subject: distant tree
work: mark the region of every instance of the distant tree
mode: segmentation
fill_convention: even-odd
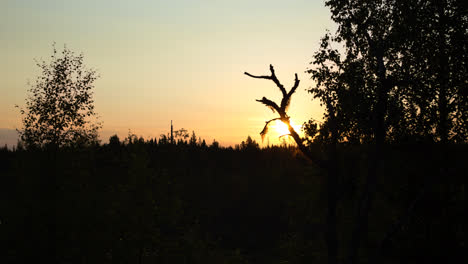
[[[200,146],[203,148],[206,148],[207,146],[205,139],[204,138],[201,142]]]
[[[173,138],[177,140],[177,144],[185,144],[188,142],[186,141],[190,136],[187,129],[181,128],[181,129],[173,131],[173,135],[171,135],[171,138]]]
[[[210,148],[217,149],[220,147],[219,142],[214,139],[213,140],[213,141],[211,145],[210,144]]]
[[[19,111],[23,116],[22,122],[23,128],[18,130],[21,139],[27,147],[52,145],[56,147],[78,145],[85,145],[98,142],[98,131],[101,127],[101,123],[97,121],[97,116],[94,110],[93,92],[94,82],[98,77],[96,70],[85,68],[83,54],[76,55],[65,46],[60,57],[54,45],[50,62],[43,61],[35,63],[42,70],[42,74],[36,80],[35,84],[31,85],[30,94],[26,100],[26,108]]]
[[[126,136],[123,143],[126,145],[137,144],[139,141],[139,137],[129,129],[127,137]],[[141,140],[143,140],[141,136],[140,135]]]
[[[167,135],[163,134],[161,134],[159,138],[158,143],[160,145],[165,145],[171,143],[170,140],[170,134],[169,137]]]
[[[192,135],[190,136],[189,143],[191,146],[196,146],[197,144],[197,139],[196,135],[194,131],[192,131]]]
[[[114,135],[110,137],[109,140],[109,145],[114,146],[119,146],[120,144],[120,140],[118,136],[119,135]]]
[[[254,150],[259,149],[259,144],[249,136],[248,136],[246,140],[247,141],[242,141],[240,147],[241,150]]]
[[[186,140],[188,137],[189,139],[189,134],[187,130],[183,128],[180,129],[175,131],[174,132],[175,138]]]

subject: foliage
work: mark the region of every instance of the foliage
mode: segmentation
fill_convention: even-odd
[[[313,143],[314,139],[319,131],[318,129],[318,125],[316,121],[312,119],[308,120],[310,121],[304,122],[304,123],[302,127],[305,137],[305,142],[307,145],[311,145]]]
[[[429,138],[434,141],[447,142],[466,142],[468,138],[467,128],[468,112],[468,96],[467,91],[468,70],[466,62],[468,58],[468,45],[466,40],[468,36],[468,15],[464,1],[454,0],[437,1],[433,0],[423,1],[397,1],[397,8],[401,14],[399,24],[395,30],[399,33],[398,37],[403,39],[399,63],[393,70],[397,72],[402,82],[400,94],[402,109],[401,119],[406,121],[410,135],[422,138]],[[394,132],[400,132],[396,128]]]
[[[189,138],[189,134],[187,130],[183,128],[180,129],[175,131],[174,132],[174,137],[175,139],[179,138],[181,140],[187,140],[185,139]]]
[[[91,120],[91,118],[96,118],[92,96],[93,83],[98,77],[96,71],[85,67],[83,54],[76,55],[65,46],[60,56],[53,44],[53,52],[50,62],[37,62],[37,66],[41,69],[42,73],[36,80],[29,91],[30,94],[26,101],[26,108],[19,110],[23,116],[23,128],[19,132],[22,140],[27,147],[52,145],[57,146],[88,145],[98,141],[98,131],[101,127],[101,123]]]
[[[346,250],[347,263],[356,263],[361,258],[370,258],[369,262],[378,262],[383,245],[366,252],[370,246],[363,247],[360,254],[360,242],[369,235],[371,209],[383,174],[382,166],[387,159],[385,144],[391,143],[426,142],[442,142],[442,151],[448,143],[467,143],[466,125],[468,106],[466,91],[468,72],[466,68],[466,45],[468,16],[460,1],[418,1],[383,0],[379,1],[350,1],[328,0],[325,4],[330,7],[333,20],[339,25],[335,34],[326,33],[321,42],[320,49],[314,54],[311,68],[307,70],[317,85],[308,91],[320,101],[325,110],[323,123],[319,125],[311,120],[307,124],[305,131],[309,142],[324,143],[333,143],[334,132],[339,142],[346,144],[372,144],[369,155],[366,179],[357,206],[351,239]],[[409,218],[419,195],[433,183],[435,175],[419,180],[421,186],[405,213],[401,213],[401,218]],[[439,160],[441,178],[449,163]],[[336,251],[329,258],[330,263],[336,263]]]
[[[386,0],[384,1],[327,1],[326,5],[331,8],[332,18],[339,26],[335,35],[328,33],[322,38],[320,49],[314,55],[311,68],[307,70],[317,85],[308,91],[316,98],[320,98],[326,109],[320,140],[327,134],[327,127],[331,111],[335,111],[340,140],[350,142],[370,142],[377,134],[377,130],[381,131],[387,141],[438,141],[467,142],[466,124],[468,109],[468,99],[465,91],[468,72],[466,66],[466,44],[468,19],[460,1],[410,1]],[[344,47],[344,56],[338,51],[333,45]]]

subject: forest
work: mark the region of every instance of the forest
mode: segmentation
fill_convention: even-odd
[[[327,203],[326,181],[324,172],[301,155],[295,146],[278,146],[260,149],[254,142],[248,140],[236,148],[226,148],[181,142],[177,145],[129,137],[122,142],[115,137],[110,143],[78,149],[64,148],[54,152],[46,150],[0,150],[2,174],[2,217],[3,263],[30,263],[40,259],[53,260],[57,263],[326,263],[327,253],[325,240]],[[450,145],[447,157],[442,155],[439,144],[393,144],[386,147],[385,162],[382,168],[361,261],[366,262],[367,256],[381,255],[383,263],[455,262],[459,258],[466,258],[466,173],[468,169],[466,145]],[[355,217],[356,200],[362,189],[367,167],[369,146],[365,145],[339,146],[339,165],[343,172],[339,178],[337,217],[338,236],[341,240],[340,249],[346,250]],[[409,206],[416,197],[417,202],[398,230],[391,230],[398,218],[407,214]],[[444,159],[450,161],[448,169],[441,178],[440,166]],[[423,194],[418,193],[427,178],[433,178]]]
[[[296,73],[292,88],[285,87],[276,75],[282,65],[265,65],[265,72],[238,76],[269,83],[283,97],[278,103],[265,97],[256,100],[271,110],[275,117],[259,125],[263,139],[274,122],[281,122],[287,127],[292,144],[261,146],[249,136],[237,145],[224,147],[216,141],[209,143],[184,129],[170,131],[157,138],[146,139],[131,133],[121,140],[116,134],[104,143],[98,139],[102,125],[94,110],[93,87],[99,73],[85,67],[83,54],[77,55],[66,47],[60,53],[54,45],[50,62],[36,62],[42,73],[31,87],[24,107],[18,107],[22,117],[22,128],[18,130],[20,139],[14,149],[0,148],[1,201],[0,236],[2,245],[1,263],[31,263],[43,260],[52,263],[344,263],[463,263],[467,261],[466,228],[468,221],[466,206],[466,178],[468,174],[468,15],[466,3],[456,0],[410,0],[352,1],[328,0],[324,4],[331,10],[331,18],[338,26],[336,32],[326,32],[305,71],[316,85],[307,90],[311,99],[320,101],[324,111],[322,122],[311,118],[298,132],[291,124],[288,108],[301,81]]]

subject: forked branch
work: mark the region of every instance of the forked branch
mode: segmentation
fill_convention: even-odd
[[[270,70],[271,74],[270,76],[262,75],[264,76],[253,75],[247,72],[243,73],[253,78],[268,79],[273,81],[281,91],[283,95],[283,97],[287,95],[287,93],[284,87],[279,81],[276,76],[273,66],[270,63]]]

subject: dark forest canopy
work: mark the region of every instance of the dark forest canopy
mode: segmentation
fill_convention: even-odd
[[[2,257],[4,263],[25,263],[42,259],[56,259],[57,263],[271,263],[285,261],[296,263],[325,263],[327,258],[324,241],[327,190],[323,172],[303,158],[294,147],[274,147],[259,149],[252,141],[246,140],[238,149],[185,144],[172,145],[130,138],[121,141],[113,137],[108,144],[77,149],[64,148],[55,153],[44,150],[25,151],[0,149],[0,168],[2,201],[2,239],[7,239]],[[466,162],[467,147],[453,145],[448,152],[451,166],[447,176],[428,188],[402,231],[397,233],[387,244],[383,253],[386,259],[399,263],[404,260],[417,258],[417,262],[446,261],[465,256],[466,234],[466,192],[463,188],[468,170]],[[437,145],[411,145],[388,145],[382,180],[384,182],[376,196],[368,243],[374,245],[379,242],[398,215],[403,212],[420,188],[421,179],[439,174],[439,162],[444,159]],[[363,187],[368,158],[367,146],[339,147],[340,157],[338,163],[343,173],[339,175],[339,216],[343,217],[338,226],[340,238],[346,238],[351,233],[355,203]]]

